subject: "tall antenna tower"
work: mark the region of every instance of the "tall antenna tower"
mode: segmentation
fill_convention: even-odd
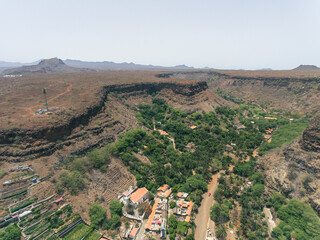
[[[46,94],[47,92],[46,88],[43,88],[43,93],[45,98],[46,110],[48,113],[48,107]]]

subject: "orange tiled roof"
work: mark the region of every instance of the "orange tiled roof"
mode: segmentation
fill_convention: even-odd
[[[152,211],[149,217],[146,225],[146,229],[151,229],[152,222],[156,212],[157,206],[160,200],[161,199],[157,198],[156,197],[155,202],[153,206]]]
[[[189,202],[188,205],[188,209],[190,209],[190,211],[191,211],[194,204],[193,202]]]
[[[161,191],[163,192],[170,187],[168,186],[170,185],[165,184],[163,185],[156,190]]]
[[[190,216],[188,216],[185,218],[185,222],[189,222],[190,220]]]
[[[278,119],[274,117],[264,117],[265,119],[276,120]]]
[[[177,195],[179,197],[183,196],[182,195],[182,192],[178,192]]]
[[[171,194],[172,190],[171,189],[167,191],[164,196],[166,198]]]
[[[157,131],[162,135],[170,135],[168,133],[160,129]]]
[[[190,125],[190,129],[192,129],[192,130],[197,128],[197,126],[193,126],[195,125],[191,126]]]
[[[131,232],[130,231],[130,236],[133,237],[135,237],[137,233],[138,229],[139,228],[133,228]]]
[[[133,192],[130,198],[132,202],[136,203],[137,202],[149,191],[144,187],[145,188],[141,188],[137,189],[134,193]]]

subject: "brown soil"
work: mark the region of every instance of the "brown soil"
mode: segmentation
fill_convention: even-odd
[[[207,81],[210,88],[215,89],[220,89],[229,95],[230,99],[235,98],[239,98],[248,103],[253,103],[259,105],[264,105],[264,108],[275,109],[282,109],[285,111],[299,113],[304,113],[308,112],[313,114],[316,112],[320,111],[319,100],[320,102],[320,96],[319,92],[320,88],[320,82],[319,78],[320,74],[320,70],[312,71],[237,71],[233,70],[225,71],[220,70],[218,71],[203,71],[193,72],[189,71],[176,73],[173,72],[166,77],[178,78],[185,80],[203,80]]]
[[[220,174],[221,173],[217,173],[213,175],[211,180],[209,184],[208,185],[208,191],[204,194],[203,195],[203,199],[199,208],[196,216],[195,223],[196,228],[195,229],[195,239],[200,240],[205,240],[206,238],[207,227],[209,223],[209,220],[211,223],[210,216],[210,209],[213,204],[215,201],[213,195],[216,190],[218,183],[217,179],[219,178]],[[211,196],[209,196],[209,193],[211,193]]]

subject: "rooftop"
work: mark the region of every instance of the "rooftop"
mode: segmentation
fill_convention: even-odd
[[[130,198],[133,203],[136,203],[148,193],[148,190],[144,187],[142,188],[137,189],[135,192],[133,192]]]
[[[138,231],[138,230],[139,229],[134,227],[131,231],[129,235],[130,235],[130,237],[134,238],[136,235]]]
[[[64,199],[62,197],[60,198],[56,200],[55,199],[55,203],[58,203],[62,201]]]
[[[152,211],[149,217],[145,228],[151,230],[151,228],[152,222],[156,212],[158,204],[161,201],[159,200],[161,199],[157,198],[156,197],[155,202],[153,206]]]
[[[166,198],[171,194],[172,190],[170,189],[165,193],[164,197],[166,197]]]
[[[168,133],[160,129],[157,131],[162,135],[166,135],[164,136],[170,135]]]
[[[177,197],[182,198],[186,198],[188,195],[188,193],[180,192],[178,192],[177,195]]]
[[[264,117],[264,119],[277,120],[277,118],[273,117]]]
[[[156,190],[161,191],[163,192],[169,188],[169,185],[165,184],[163,185]]]

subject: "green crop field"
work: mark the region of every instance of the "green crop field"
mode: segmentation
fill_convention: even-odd
[[[73,229],[70,233],[63,238],[63,239],[68,240],[78,240],[82,238],[89,229],[89,226],[88,226],[83,223],[80,224]]]

